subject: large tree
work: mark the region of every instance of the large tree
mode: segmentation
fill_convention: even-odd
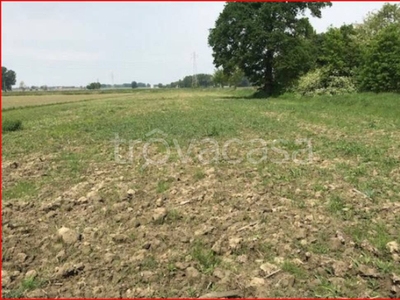
[[[2,66],[2,90],[7,91],[11,90],[12,89],[12,85],[15,85],[16,83],[16,73],[12,70],[8,70],[6,67]]]
[[[292,79],[304,72],[310,67],[308,61],[312,56],[312,42],[308,41],[315,33],[307,18],[300,15],[310,10],[312,16],[321,17],[321,9],[332,4],[328,2],[269,2],[263,3],[231,2],[226,4],[223,11],[218,18],[214,28],[210,30],[209,43],[213,51],[214,62],[217,68],[222,66],[225,72],[231,73],[238,67],[243,70],[247,78],[254,84],[260,86],[269,96],[280,85],[288,83]]]

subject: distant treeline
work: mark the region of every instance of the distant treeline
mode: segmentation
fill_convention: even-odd
[[[208,74],[198,74],[194,77],[193,75],[186,76],[181,80],[175,81],[162,87],[177,88],[187,88],[200,87],[204,88],[211,87],[222,87],[226,86],[235,87],[247,87],[251,85],[249,81],[241,71],[230,76],[224,74],[222,70],[216,70],[214,75]]]

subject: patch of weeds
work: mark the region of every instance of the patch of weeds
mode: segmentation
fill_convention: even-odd
[[[193,246],[191,250],[191,255],[200,265],[201,271],[206,274],[211,274],[216,266],[220,263],[220,258],[216,256],[214,252],[209,248],[203,245],[200,241],[196,241]]]
[[[341,197],[337,196],[332,196],[334,197],[331,197],[328,203],[328,210],[333,214],[339,217],[344,220],[352,220],[354,217],[355,212],[353,208],[351,207],[347,207],[345,206],[345,202]]]
[[[320,283],[318,286],[313,289],[314,296],[316,297],[323,298],[330,298],[341,297],[342,295],[341,291],[340,291],[339,287],[338,287],[330,282],[325,278],[320,278],[319,276]]]
[[[388,274],[394,271],[394,267],[392,263],[388,261],[384,261],[379,259],[376,259],[374,263],[375,266],[383,273]]]
[[[128,237],[132,240],[130,241],[135,241],[136,240],[136,236],[135,233],[132,232],[128,234]]]
[[[39,279],[34,277],[29,277],[24,279],[23,279],[19,287],[4,294],[3,293],[4,298],[22,298],[26,292],[42,287],[45,283],[45,281]]]
[[[25,181],[19,181],[13,186],[4,190],[3,191],[3,199],[7,199],[20,198],[26,196],[31,196],[36,191],[36,187],[34,183],[33,182]]]
[[[346,233],[350,235],[354,241],[358,244],[362,242],[366,237],[367,233],[366,233],[367,231],[364,226],[360,225],[361,226],[352,226],[347,228]]]
[[[148,256],[150,257],[146,257],[141,263],[142,270],[143,269],[148,270],[152,270],[158,267],[158,263],[156,259],[152,256]]]
[[[269,219],[267,215],[268,214],[263,214],[260,219],[260,223],[263,224],[264,224],[268,223]]]
[[[22,121],[20,120],[13,120],[7,119],[9,120],[4,120],[2,123],[2,133],[8,132],[12,132],[24,129],[22,127]]]
[[[282,270],[289,273],[293,275],[297,278],[303,278],[306,276],[305,271],[293,263],[289,261],[284,261],[284,262],[281,267]]]
[[[386,225],[382,223],[379,223],[374,226],[373,227],[374,234],[371,238],[371,243],[379,250],[383,252],[384,252],[388,249],[386,249],[386,244],[392,240],[392,239],[387,230]]]
[[[394,238],[389,234],[385,224],[381,223],[376,224],[366,221],[361,224],[357,226],[352,226],[347,229],[347,233],[352,236],[352,237],[356,243],[360,243],[366,239],[375,247],[382,253],[387,253],[386,244]]]
[[[306,206],[306,202],[302,199],[293,199],[293,200],[295,207],[299,208],[300,209],[304,209],[308,206]]]
[[[331,250],[327,244],[328,243],[322,242],[317,241],[317,242],[311,244],[309,248],[309,249],[312,253],[319,254],[327,254],[332,251]]]
[[[43,283],[39,280],[34,277],[28,277],[21,282],[21,286],[24,290],[29,291],[27,290],[32,290],[40,287]]]
[[[174,273],[177,269],[176,265],[172,262],[169,262],[167,266],[167,271],[168,269],[169,273]]]
[[[197,298],[198,296],[197,292],[196,291],[193,287],[190,287],[188,290],[188,294],[190,298]]]
[[[338,196],[333,196],[329,201],[328,206],[328,210],[332,213],[336,214],[340,214],[342,211],[344,207],[344,201]]]
[[[170,187],[170,182],[166,181],[159,181],[157,184],[157,190],[156,188],[157,193],[163,193],[169,189]]]
[[[371,199],[375,196],[376,192],[374,189],[367,189],[362,191],[367,197],[371,198]]]
[[[380,284],[378,280],[373,278],[367,278],[367,284],[368,288],[369,288],[374,291],[379,290]]]
[[[274,245],[270,243],[266,242],[264,242],[256,245],[255,250],[261,253],[262,254],[264,259],[268,260],[272,260],[272,259],[276,254],[274,250]]]
[[[199,168],[194,174],[194,179],[197,181],[201,180],[201,179],[205,178],[206,174],[201,170]]]
[[[325,187],[321,184],[317,183],[319,184],[315,184],[313,187],[313,190],[317,192],[320,191],[320,192],[325,191]]]
[[[12,299],[23,298],[24,294],[25,291],[21,288],[18,288],[16,289],[5,292],[2,296],[4,297],[4,299],[10,298]]]
[[[181,220],[183,217],[179,211],[174,209],[167,211],[166,221],[173,222],[175,222]]]

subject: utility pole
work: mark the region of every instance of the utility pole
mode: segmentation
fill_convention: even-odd
[[[197,72],[196,59],[197,57],[196,52],[193,52],[192,56],[193,62],[193,67],[192,84],[192,88],[194,88],[198,86],[197,77]]]

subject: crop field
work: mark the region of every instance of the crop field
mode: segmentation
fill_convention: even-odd
[[[52,104],[56,104],[68,102],[84,101],[100,99],[114,99],[124,95],[120,92],[106,93],[89,93],[86,91],[79,91],[75,92],[37,92],[15,93],[10,94],[2,97],[2,106],[3,110],[19,107],[32,106]]]
[[[395,94],[358,94],[339,96],[297,97],[291,94],[269,99],[252,99],[252,89],[159,89],[107,94],[3,96],[2,176],[2,281],[4,297],[198,297],[203,296],[264,297],[400,297],[400,97]]]

